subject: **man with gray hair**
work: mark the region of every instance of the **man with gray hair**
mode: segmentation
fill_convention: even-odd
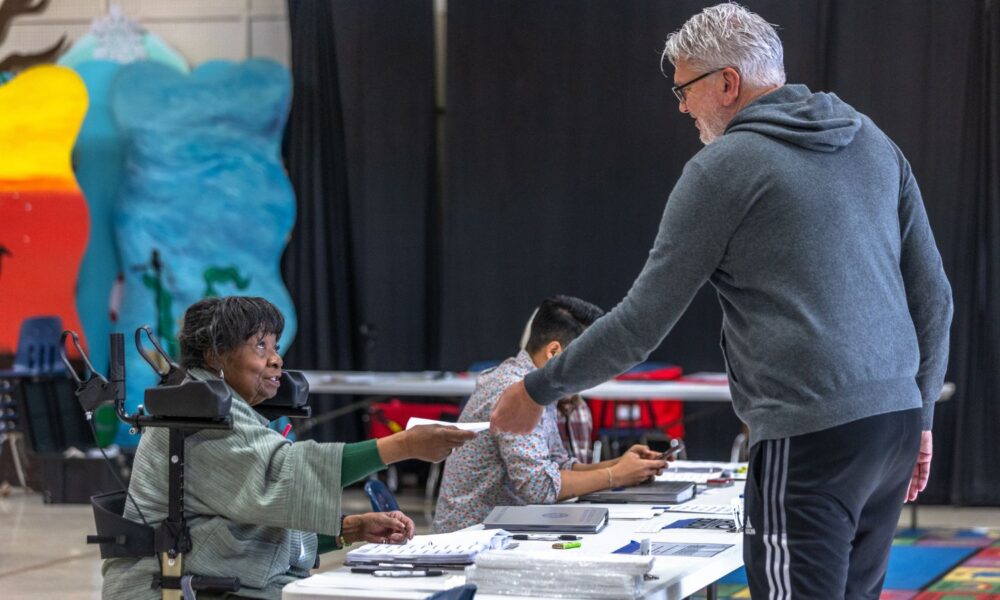
[[[931,459],[933,410],[946,369],[952,306],[951,293],[914,176],[903,154],[872,121],[831,93],[814,93],[802,85],[785,85],[782,44],[771,24],[736,3],[708,7],[669,36],[663,56],[674,66],[674,91],[681,112],[692,116],[705,147],[688,162],[666,205],[656,240],[644,267],[623,301],[553,360],[506,390],[491,415],[493,429],[521,433],[534,427],[545,405],[600,383],[645,359],[662,341],[706,280],[716,289],[724,314],[721,344],[735,410],[750,429],[750,470],[745,497],[747,516],[744,557],[753,598],[879,598],[891,542],[904,499],[914,500],[926,484]]]

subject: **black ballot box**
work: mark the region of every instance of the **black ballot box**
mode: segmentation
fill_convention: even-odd
[[[89,504],[91,496],[102,493],[115,491],[123,488],[115,478],[109,465],[103,458],[79,457],[67,458],[60,454],[41,454],[34,457],[40,467],[40,488],[45,503],[72,503]],[[118,474],[119,478],[127,485],[131,457],[123,454],[111,459],[111,465]]]

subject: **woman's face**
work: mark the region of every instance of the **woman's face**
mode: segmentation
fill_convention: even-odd
[[[223,376],[227,384],[231,387],[252,406],[277,395],[283,362],[278,352],[279,348],[275,335],[259,333],[251,336],[239,347],[224,355],[222,363]]]

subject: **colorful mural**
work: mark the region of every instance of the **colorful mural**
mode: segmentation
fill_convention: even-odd
[[[279,150],[290,101],[291,84],[289,71],[274,61],[252,60],[243,63],[207,62],[187,76],[159,63],[139,62],[122,67],[112,84],[111,107],[126,141],[125,174],[113,214],[113,226],[125,279],[118,325],[126,332],[150,323],[168,351],[177,357],[176,336],[185,307],[205,296],[235,294],[264,296],[274,303],[286,316],[286,327],[280,344],[286,348],[297,331],[294,307],[280,277],[279,261],[296,216],[293,192],[281,162]],[[156,382],[151,370],[135,352],[127,353],[127,398],[130,411],[142,402],[143,390]],[[135,444],[135,439],[121,435],[118,443]]]
[[[124,176],[124,141],[111,111],[110,98],[112,81],[124,64],[141,60],[150,60],[166,64],[181,72],[188,72],[189,68],[181,55],[139,24],[125,17],[120,9],[112,5],[109,14],[94,21],[89,32],[77,40],[59,60],[58,64],[72,68],[83,78],[89,97],[89,109],[73,150],[73,164],[77,179],[87,201],[91,219],[91,229],[87,247],[79,272],[79,284],[77,290],[77,307],[84,333],[90,341],[89,357],[98,370],[106,373],[108,366],[108,336],[114,329],[117,314],[116,293],[122,281],[122,268],[115,245],[111,219],[113,205],[117,198],[119,184]]]
[[[87,109],[88,99],[83,81],[71,69],[55,66],[37,66],[24,71],[0,87],[0,215],[0,332],[0,353],[11,354],[15,351],[20,323],[27,316],[58,315],[66,328],[81,330],[76,308],[75,289],[79,265],[86,245],[89,225],[87,205],[74,177],[70,158],[73,145]]]

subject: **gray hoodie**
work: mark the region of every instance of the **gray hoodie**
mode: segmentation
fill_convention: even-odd
[[[926,216],[919,189],[903,154],[873,122],[831,93],[812,93],[803,85],[787,85],[752,102],[733,118],[723,136],[691,158],[668,199],[653,248],[645,265],[624,299],[546,366],[525,377],[526,390],[537,403],[547,404],[613,377],[645,359],[657,347],[707,280],[715,287],[724,313],[721,342],[736,412],[751,430],[751,443],[817,431],[870,416],[923,406],[923,429],[930,429],[946,367],[952,311],[951,291]]]

